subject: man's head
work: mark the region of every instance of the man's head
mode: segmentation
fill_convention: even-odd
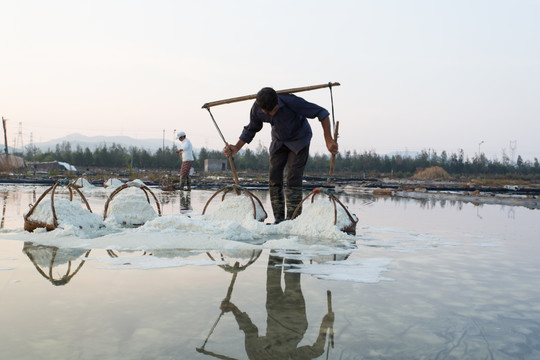
[[[272,112],[278,104],[278,96],[275,90],[269,87],[265,87],[257,93],[256,102],[261,108],[264,111],[268,113]]]
[[[186,136],[185,132],[181,131],[177,133],[177,138],[180,140],[184,140],[184,139]]]

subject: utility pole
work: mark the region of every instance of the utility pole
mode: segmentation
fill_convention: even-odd
[[[509,144],[511,151],[511,160],[512,164],[515,164],[514,155],[515,157],[515,151],[517,147],[517,140],[513,140],[515,141],[510,141],[510,144]]]
[[[481,148],[481,146],[484,142],[485,141],[481,141],[478,146],[478,156],[480,159],[481,153],[480,146]]]
[[[32,161],[34,161],[35,155],[33,141],[33,132],[31,132],[30,135],[30,148],[31,154],[30,154],[32,157]]]
[[[22,156],[24,157],[24,148],[22,132],[22,122],[19,122],[18,134],[17,139],[17,144],[16,148],[18,148],[20,146]]]
[[[7,137],[6,124],[7,118],[6,120],[3,116],[2,118],[2,121],[4,134],[4,138],[5,146],[4,151],[7,156],[8,154],[8,146]]]
[[[32,160],[33,166],[33,175],[35,179],[36,173],[35,154],[35,151],[33,141],[33,132],[31,132],[30,135],[30,148]]]

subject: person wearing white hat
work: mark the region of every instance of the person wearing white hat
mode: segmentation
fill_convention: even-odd
[[[194,160],[192,148],[192,145],[189,139],[187,139],[184,131],[177,132],[177,137],[180,142],[180,148],[176,152],[177,154],[181,154],[182,160],[180,171],[180,190],[184,190],[186,186],[188,192],[191,190],[191,180],[189,174]]]

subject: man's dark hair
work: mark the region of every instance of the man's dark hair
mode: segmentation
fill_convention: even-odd
[[[278,95],[274,89],[269,87],[262,88],[257,94],[256,102],[262,109],[269,112],[273,110],[278,103]]]

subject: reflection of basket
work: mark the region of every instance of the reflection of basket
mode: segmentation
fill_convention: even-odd
[[[110,195],[105,204],[103,218],[103,220],[105,220],[107,216],[109,204],[116,195],[123,190],[130,187],[136,187],[142,190],[144,193],[149,204],[150,204],[150,199],[148,194],[149,192],[152,196],[156,204],[158,211],[158,215],[162,216],[161,209],[159,202],[157,198],[154,194],[148,187],[144,185],[140,186],[137,185],[135,186],[127,184],[124,184],[113,191]],[[141,224],[133,224],[136,225],[143,225]]]
[[[231,273],[235,273],[240,272],[244,270],[249,266],[253,264],[260,256],[263,250],[252,250],[248,261],[244,265],[240,265],[239,261],[235,261],[234,266],[232,266],[229,264],[221,265],[217,265],[226,271]],[[220,252],[220,258],[221,262],[226,262],[226,256],[224,252]],[[210,252],[205,252],[212,261],[217,262]]]
[[[27,255],[34,265],[36,269],[42,276],[50,281],[53,285],[58,286],[66,285],[78,272],[85,262],[85,258],[89,256],[91,250],[81,249],[61,249],[55,246],[35,245],[31,242],[24,242],[23,252]],[[54,275],[53,268],[67,264],[66,274],[56,279],[52,276]],[[83,253],[84,257],[74,271],[73,270],[72,262],[80,258]],[[48,271],[43,269],[49,267]]]
[[[55,230],[58,226],[58,220],[54,203],[54,198],[57,186],[61,184],[61,182],[57,182],[46,190],[38,199],[32,206],[28,212],[24,216],[24,230],[31,232],[38,228],[44,228],[48,231]],[[51,209],[53,217],[53,223],[51,224],[36,220],[30,218],[37,206],[41,201],[50,191],[51,195]],[[72,201],[73,199],[73,190],[75,190],[79,195],[84,202],[89,211],[92,212],[89,204],[85,197],[79,189],[79,188],[70,184],[66,186],[69,190],[70,195],[69,200]]]
[[[162,191],[172,191],[176,190],[173,181],[167,177],[163,177],[161,181],[159,186]]]

